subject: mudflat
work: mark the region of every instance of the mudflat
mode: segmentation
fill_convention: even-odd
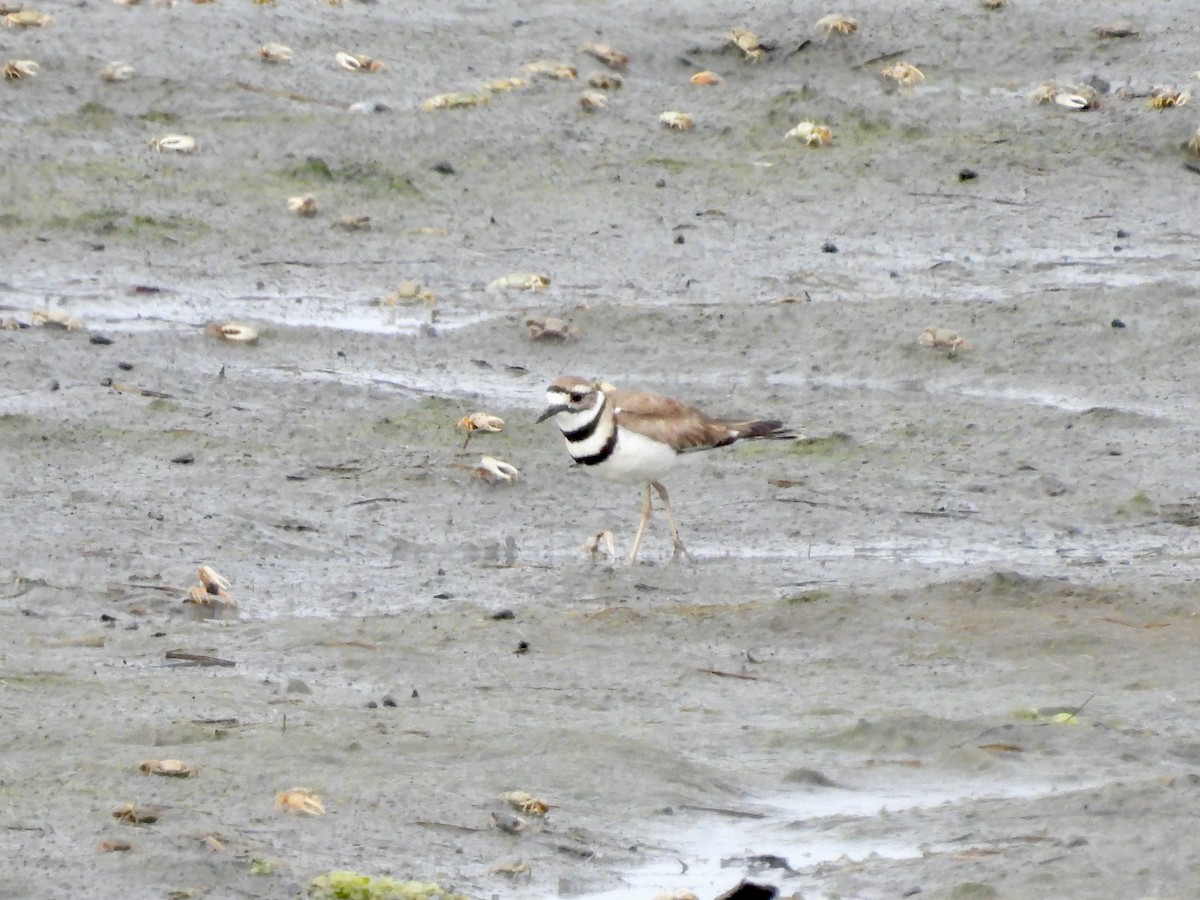
[[[852,35],[813,31],[828,9],[775,2],[730,7],[682,2],[423,4],[279,2],[42,5],[53,25],[0,30],[4,59],[37,61],[37,74],[0,84],[3,171],[0,363],[0,712],[0,897],[293,897],[332,868],[433,883],[471,897],[714,897],[746,876],[795,897],[1184,897],[1195,893],[1200,837],[1189,827],[1200,792],[1197,587],[1197,276],[1193,107],[1151,108],[1155,86],[1187,90],[1200,26],[1169,4],[1141,4],[1131,36],[1100,38],[1090,28],[1130,15],[1120,4],[857,3]],[[712,414],[784,419],[804,438],[725,449],[667,481],[692,563],[672,563],[665,522],[656,514],[638,566],[625,566],[639,494],[571,467],[556,428],[536,424],[546,383],[567,372],[678,396]],[[579,47],[607,42],[631,57],[602,110],[579,105],[591,72],[610,72]],[[227,576],[237,613],[212,618],[183,601],[202,564]],[[423,111],[424,100],[514,76],[530,83],[465,107]],[[316,792],[325,815],[279,812],[275,796],[297,786]],[[573,340],[530,341],[526,321],[550,315],[571,323]],[[515,484],[488,484],[472,475],[482,453],[518,467]],[[465,438],[455,421],[478,410],[503,417],[504,431]],[[829,126],[833,141],[813,148],[783,136],[803,120]],[[203,329],[231,321],[256,329],[256,344],[224,342]],[[521,67],[540,58],[576,66],[575,80],[532,76]],[[140,773],[148,759],[180,759],[195,770],[187,779]],[[756,63],[724,37],[732,27],[756,32],[765,48]],[[900,60],[919,66],[926,80],[902,88],[879,74]],[[582,545],[604,529],[615,533],[617,559],[587,557]],[[111,814],[123,804],[158,808],[155,823],[128,825]],[[518,272],[550,278],[540,291],[488,286]],[[338,67],[339,50],[387,63],[373,74]],[[953,331],[970,346],[920,346],[925,328]],[[516,790],[546,801],[545,817],[498,799]],[[193,154],[149,147],[169,133],[195,138]],[[270,41],[292,47],[290,62],[264,63],[257,48]],[[310,194],[320,207],[312,219],[290,213],[287,199]],[[1082,112],[1052,101],[1083,91],[1100,103]],[[112,60],[135,67],[123,83],[97,77]],[[659,123],[668,110],[693,116],[688,131]],[[80,327],[29,327],[48,312]],[[1053,81],[1048,104],[1028,95]],[[723,84],[691,84],[706,69]]]

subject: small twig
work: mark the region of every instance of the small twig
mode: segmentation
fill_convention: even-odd
[[[185,665],[232,667],[236,666],[236,662],[208,655],[191,653],[178,649],[166,651],[164,657],[168,660],[179,661]]]
[[[723,671],[710,668],[700,667],[698,671],[704,673],[720,677],[733,678],[737,679],[754,681],[758,680],[758,676]]]
[[[399,497],[375,497],[352,502],[347,505],[351,507],[380,502],[407,502],[407,498]]]
[[[695,811],[714,813],[735,818],[748,819],[763,819],[768,817],[765,813],[726,808],[689,804],[680,804],[680,808]]]
[[[292,100],[297,102],[318,104],[340,109],[348,105],[333,101],[323,100],[295,92],[254,85],[241,81],[234,82],[237,87],[251,92]]]
[[[960,199],[969,199],[979,201],[1019,207],[1028,207],[1036,205],[1028,202],[1016,201],[973,194],[949,194],[941,192],[913,192],[909,191],[908,196],[955,200]]]

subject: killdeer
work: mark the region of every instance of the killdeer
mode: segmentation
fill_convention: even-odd
[[[671,530],[675,560],[681,555],[691,558],[683,544],[670,507],[668,493],[660,480],[682,463],[699,458],[700,453],[744,439],[794,437],[778,420],[727,421],[713,418],[675,399],[652,393],[618,389],[574,376],[559,377],[546,390],[548,406],[537,422],[553,418],[564,436],[568,451],[576,463],[616,482],[644,485],[641,515],[629,561],[635,563],[651,512],[651,486],[661,499]]]

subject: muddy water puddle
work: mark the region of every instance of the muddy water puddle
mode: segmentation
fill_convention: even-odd
[[[1039,798],[1093,786],[1076,778],[1014,784],[1010,782],[896,777],[885,783],[849,789],[834,787],[786,795],[736,817],[711,812],[682,828],[665,830],[660,837],[662,844],[651,851],[656,859],[623,875],[624,887],[583,896],[582,900],[620,900],[634,893],[650,897],[659,892],[691,890],[701,896],[715,896],[744,878],[779,887],[782,893],[797,889],[797,880],[826,863],[850,866],[867,861],[916,859],[962,847],[929,839],[918,829],[888,823],[893,816],[941,807],[971,807],[985,801]],[[802,893],[807,899],[833,896],[806,884]],[[866,837],[872,831],[886,836]]]

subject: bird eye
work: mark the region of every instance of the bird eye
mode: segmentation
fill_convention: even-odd
[[[581,392],[575,391],[570,394],[570,398],[572,402],[581,402],[584,396]]]

